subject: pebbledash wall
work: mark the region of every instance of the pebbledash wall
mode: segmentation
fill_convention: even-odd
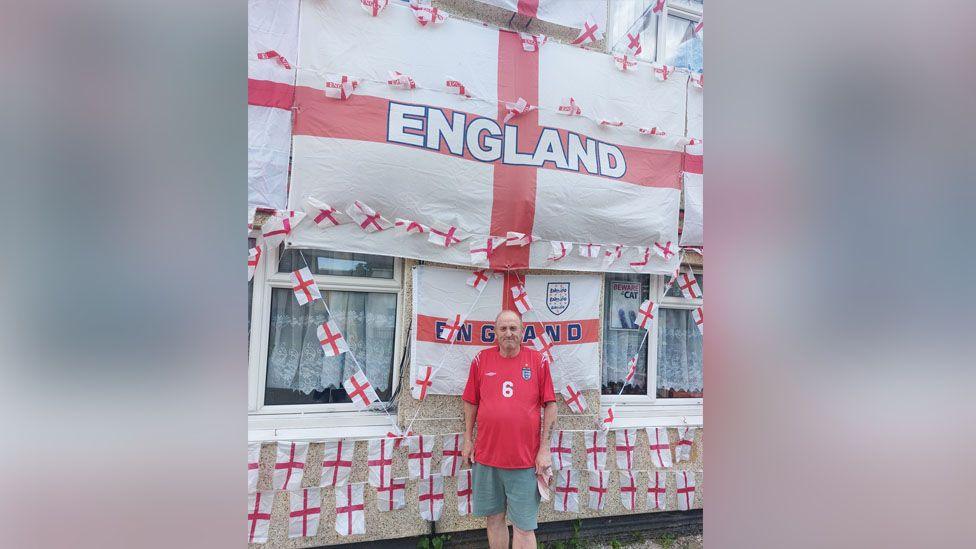
[[[367,484],[364,490],[366,534],[343,537],[335,532],[335,493],[332,487],[321,488],[322,513],[317,536],[288,539],[288,492],[275,491],[267,544],[249,544],[253,547],[299,548],[418,536],[431,533],[440,533],[485,528],[484,518],[458,517],[456,502],[457,478],[446,477],[444,481],[445,499],[441,519],[433,523],[420,519],[418,507],[418,481],[408,481],[406,487],[406,507],[400,510],[378,512],[376,490]],[[579,513],[559,513],[554,511],[552,502],[541,502],[539,523],[602,516],[647,513],[646,496],[647,471],[653,471],[645,426],[682,425],[679,417],[647,417],[645,421],[627,412],[628,405],[616,404],[615,409],[622,420],[620,427],[638,428],[633,470],[641,471],[637,480],[639,497],[634,511],[629,511],[621,505],[614,447],[616,431],[607,433],[606,469],[609,473],[607,499],[603,512],[592,511],[587,506],[585,474],[576,480],[580,488]],[[568,43],[577,37],[578,30],[531,19],[472,0],[433,0],[434,5],[447,11],[453,16],[525,32],[545,34],[549,39]],[[439,435],[464,432],[462,400],[457,396],[429,395],[413,423],[412,431],[426,435]],[[704,500],[703,457],[704,431],[700,425],[690,424],[697,427],[690,461],[683,461],[666,470],[667,488],[666,511],[677,510],[675,480],[672,471],[695,472],[697,485],[694,508],[702,509]],[[588,409],[584,415],[572,413],[558,394],[558,417],[554,430],[594,430],[596,416],[600,409],[600,389],[583,390]],[[405,364],[400,373],[396,415],[399,425],[407,427],[421,404],[410,395],[409,367]],[[261,454],[257,491],[272,490],[271,479],[275,461],[276,439],[264,438]],[[358,436],[354,430],[342,438],[357,440],[350,483],[367,482],[367,440],[375,436]],[[309,448],[302,487],[318,487],[320,482],[323,443],[312,443]],[[404,283],[403,318],[412,318],[412,285],[411,268],[419,262],[403,259]],[[583,437],[581,433],[573,432],[573,471],[586,472]],[[393,478],[408,477],[406,442],[394,453]],[[438,436],[431,470],[439,471],[441,440]],[[690,253],[685,264],[701,268],[701,257]],[[409,322],[402,322],[403,341],[409,345]],[[668,430],[672,449],[677,442],[677,430],[672,427]],[[552,271],[528,270],[526,274],[545,274]],[[601,329],[601,361],[592,366],[599,369],[602,362],[602,333]],[[302,439],[280,436],[281,441]],[[600,312],[604,297],[601,290]]]

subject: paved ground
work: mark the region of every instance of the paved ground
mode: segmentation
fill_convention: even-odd
[[[702,535],[682,537],[674,539],[639,540],[629,539],[618,539],[619,547],[629,549],[703,549],[703,540]],[[585,546],[594,549],[613,549],[614,545],[608,541],[604,543],[589,544]]]

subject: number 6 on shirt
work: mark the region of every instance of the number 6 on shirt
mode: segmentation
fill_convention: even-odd
[[[503,397],[509,398],[513,396],[514,393],[513,384],[511,381],[505,381],[502,385],[502,393]]]

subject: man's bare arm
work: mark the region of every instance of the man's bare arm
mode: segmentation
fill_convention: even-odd
[[[462,463],[466,462],[471,463],[473,456],[473,433],[475,421],[477,416],[478,406],[465,401],[464,402],[465,430],[463,439],[462,454]]]
[[[537,474],[543,474],[547,468],[551,466],[551,456],[549,446],[549,441],[551,437],[551,432],[557,417],[557,406],[555,402],[549,402],[544,405],[541,437],[539,450],[536,461],[536,470]]]

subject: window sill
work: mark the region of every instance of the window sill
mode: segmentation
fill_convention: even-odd
[[[259,442],[283,440],[312,441],[343,438],[367,439],[385,436],[392,428],[390,416],[383,412],[351,411],[333,411],[329,412],[307,412],[264,414],[254,413],[248,415],[248,442]]]
[[[663,427],[703,426],[703,405],[701,399],[653,399],[649,397],[629,396],[631,397],[603,396],[601,400],[601,407],[613,406],[615,415],[614,428]]]

